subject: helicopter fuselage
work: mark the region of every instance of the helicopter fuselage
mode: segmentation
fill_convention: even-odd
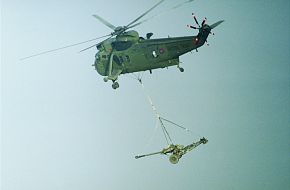
[[[129,38],[125,38],[121,39],[115,38],[110,39],[102,44],[101,46],[98,46],[99,52],[96,53],[95,58],[95,64],[93,65],[99,74],[103,76],[108,76],[110,71],[109,65],[110,61],[112,62],[111,71],[118,70],[122,74],[130,73],[155,69],[168,67],[170,66],[179,65],[179,56],[198,48],[202,46],[205,42],[210,32],[210,29],[205,29],[199,32],[198,36],[175,37],[162,38],[158,39],[148,39],[140,38],[136,31],[128,31],[134,34]]]

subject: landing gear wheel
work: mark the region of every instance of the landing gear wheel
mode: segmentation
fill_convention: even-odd
[[[184,72],[184,68],[181,67],[179,68],[180,72]]]
[[[119,83],[118,82],[115,82],[112,84],[112,88],[115,89],[119,88]]]
[[[105,81],[103,82],[108,82],[108,78],[106,77],[105,76],[103,80]]]
[[[177,164],[179,160],[179,157],[176,155],[172,154],[169,158],[169,161],[173,164]]]

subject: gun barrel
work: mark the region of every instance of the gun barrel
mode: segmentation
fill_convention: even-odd
[[[151,153],[148,154],[140,155],[135,156],[135,159],[139,159],[140,158],[154,155],[164,153],[161,151],[157,152]]]
[[[135,159],[138,159],[144,157],[146,155],[139,155],[135,156]]]

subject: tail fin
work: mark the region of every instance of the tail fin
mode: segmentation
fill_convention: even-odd
[[[216,27],[222,23],[223,22],[225,21],[223,20],[221,20],[211,25],[210,26],[211,30],[212,29]]]

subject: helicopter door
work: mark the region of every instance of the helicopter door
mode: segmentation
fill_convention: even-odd
[[[119,72],[124,70],[124,63],[123,63],[124,61],[122,57],[118,55],[113,55],[113,59],[112,62],[113,60],[112,71],[113,76],[115,72],[116,75],[116,73],[120,73]]]
[[[122,59],[121,59],[116,55],[113,56],[113,60],[118,66],[122,66]]]

